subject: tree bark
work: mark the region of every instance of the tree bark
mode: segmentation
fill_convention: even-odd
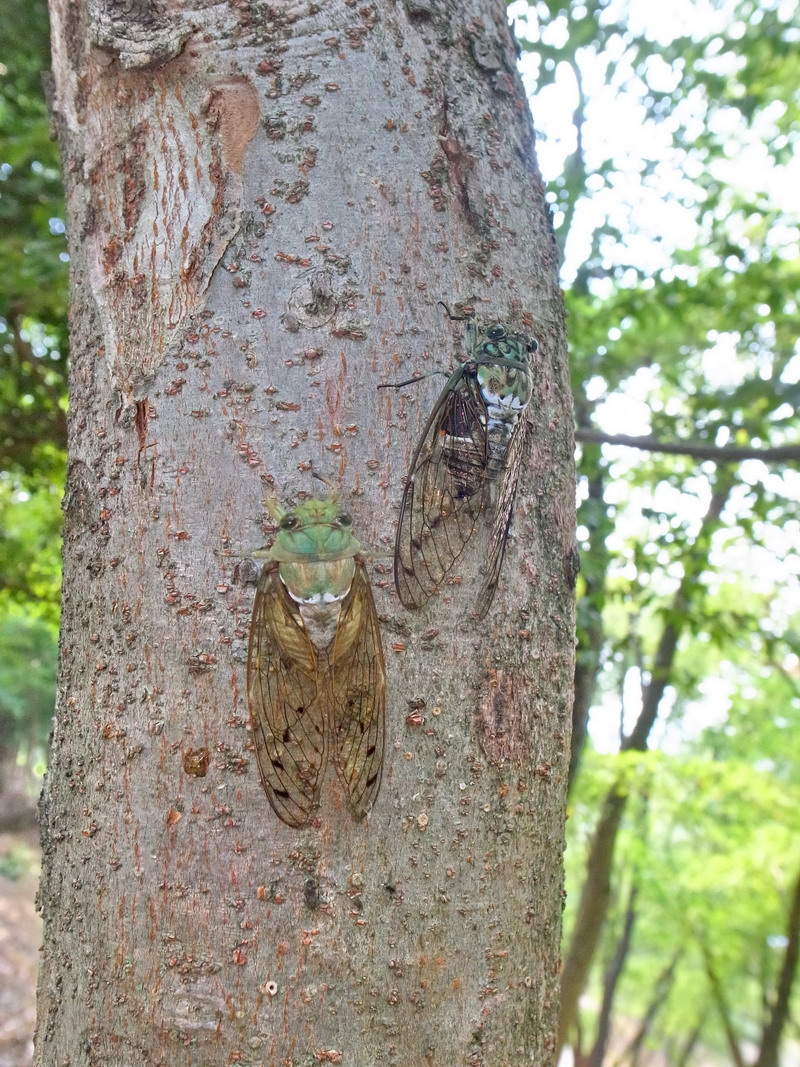
[[[574,491],[572,424],[557,257],[505,11],[501,0],[239,4],[196,7],[53,0],[54,114],[66,174],[72,281],[72,355],[61,670],[51,763],[42,799],[44,948],[39,991],[36,1064],[174,1064],[551,1064],[555,1045],[564,811],[573,669]],[[262,498],[274,493],[283,507],[317,493],[310,468],[337,481],[362,544],[390,549],[405,470],[441,382],[431,377],[400,393],[376,386],[463,360],[463,337],[437,309],[437,300],[475,306],[478,316],[529,328],[539,340],[531,437],[497,599],[483,624],[470,615],[480,583],[480,557],[470,553],[455,584],[415,615],[399,607],[388,561],[370,565],[388,666],[388,756],[380,798],[366,821],[353,820],[330,772],[318,819],[305,831],[277,821],[259,784],[247,723],[245,657],[257,566],[225,557],[263,545],[269,527]]]

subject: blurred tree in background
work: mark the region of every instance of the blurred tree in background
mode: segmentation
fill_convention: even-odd
[[[798,1039],[795,973],[800,935],[800,661],[797,590],[800,483],[796,418],[800,380],[798,289],[800,38],[795,0],[712,0],[655,6],[643,0],[515,3],[510,5],[521,44],[564,263],[579,436],[582,565],[565,942],[564,1039],[579,1064],[643,1064],[649,1049],[659,1049],[669,1064],[779,1064],[779,1047]],[[58,537],[65,440],[66,270],[58,172],[40,79],[48,65],[45,5],[3,5],[0,39],[0,730],[8,750],[31,752],[49,715],[59,568]]]

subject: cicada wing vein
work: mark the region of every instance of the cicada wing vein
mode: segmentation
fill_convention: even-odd
[[[325,686],[319,676],[317,654],[304,628],[298,611],[279,576],[277,564],[268,564],[262,569],[255,600],[250,631],[247,678],[248,701],[261,780],[271,805],[279,818],[290,826],[301,827],[307,823],[317,805],[327,757],[325,735]]]
[[[385,740],[385,666],[378,619],[370,585],[363,561],[357,558],[355,573],[350,590],[342,606],[338,627],[329,655],[330,661],[333,709],[332,720],[332,740],[334,759],[338,772],[347,790],[353,813],[360,818],[370,810],[379,792],[383,768]]]
[[[436,402],[414,453],[402,500],[395,547],[395,582],[401,602],[410,609],[419,608],[437,591],[450,574],[476,530],[489,501],[489,472],[487,466],[486,406],[478,387],[473,366],[465,363],[454,372]]]
[[[482,619],[488,612],[495,594],[504,557],[517,489],[520,471],[527,452],[530,435],[530,424],[524,413],[517,423],[508,445],[504,459],[504,465],[499,484],[496,505],[493,509],[487,554],[486,573],[476,604],[476,614]]]

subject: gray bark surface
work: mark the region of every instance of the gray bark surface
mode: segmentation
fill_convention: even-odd
[[[105,0],[53,0],[54,115],[66,175],[73,289],[70,439],[60,684],[50,767],[42,799],[44,943],[36,1047],[37,1065],[305,1065],[550,1064],[555,1043],[564,813],[573,671],[574,483],[571,406],[556,252],[503,2],[303,3],[132,6]],[[390,559],[369,564],[387,659],[388,752],[381,795],[367,820],[355,822],[330,771],[315,825],[297,832],[277,821],[259,783],[248,723],[244,664],[257,565],[233,557],[264,544],[272,528],[262,501],[272,492],[284,507],[319,492],[310,468],[337,482],[361,543],[390,550],[405,470],[443,377],[397,392],[376,386],[463,359],[462,330],[437,308],[438,301],[475,305],[478,317],[508,321],[538,337],[533,444],[523,472],[498,597],[482,624],[470,615],[480,583],[480,554],[469,551],[456,583],[417,614],[403,611],[393,590]]]

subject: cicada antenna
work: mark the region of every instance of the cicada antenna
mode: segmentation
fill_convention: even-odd
[[[416,383],[430,377],[440,375],[449,377],[448,372],[441,370],[438,370],[415,376],[399,382],[382,383],[377,385],[377,389],[395,388],[399,388]]]
[[[279,523],[285,512],[285,511],[280,505],[276,496],[271,494],[271,495],[264,499],[263,504],[269,515],[274,521]]]
[[[474,313],[468,314],[456,315],[452,313],[448,305],[442,301],[438,301],[436,306],[441,306],[445,311],[448,317],[452,321],[470,321],[474,319]]]
[[[312,477],[323,482],[326,485],[333,495],[338,496],[340,492],[340,487],[335,483],[317,472],[312,465]]]

